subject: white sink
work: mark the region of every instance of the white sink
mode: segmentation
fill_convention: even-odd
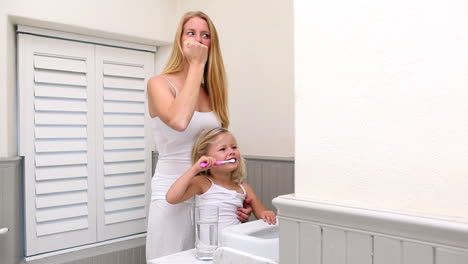
[[[279,258],[279,228],[278,224],[274,225],[270,225],[262,220],[257,220],[241,224],[228,227],[223,229],[219,237],[219,246],[232,248],[258,256],[273,260],[278,262]]]

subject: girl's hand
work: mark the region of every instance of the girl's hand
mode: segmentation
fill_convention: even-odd
[[[201,156],[198,161],[193,165],[199,172],[207,170],[216,165],[216,159],[212,157],[208,156]],[[202,163],[206,163],[206,166],[202,167],[201,164]]]
[[[261,220],[262,219],[269,224],[276,224],[276,217],[274,212],[266,210],[267,211],[263,211],[260,216],[261,216]]]
[[[205,65],[207,60],[208,54],[208,47],[202,44],[195,40],[187,40],[182,43],[183,52],[185,57],[191,66],[193,64]]]

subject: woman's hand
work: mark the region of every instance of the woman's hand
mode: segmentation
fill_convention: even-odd
[[[272,211],[267,210],[265,211],[264,211],[260,214],[261,218],[262,219],[269,224],[276,224],[276,217],[274,212]]]
[[[251,198],[245,200],[243,206],[245,207],[238,208],[237,213],[237,218],[242,222],[247,222],[253,209],[252,208],[251,203],[253,199]]]
[[[206,63],[208,55],[208,47],[202,44],[195,40],[187,40],[182,43],[183,53],[190,65],[194,64],[203,65],[203,67]]]

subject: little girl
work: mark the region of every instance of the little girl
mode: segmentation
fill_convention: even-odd
[[[217,205],[219,209],[219,221],[218,225],[220,230],[228,226],[240,223],[236,214],[237,208],[242,207],[245,199],[252,198],[251,206],[256,217],[270,224],[276,224],[276,217],[274,212],[266,209],[261,203],[250,186],[246,183],[241,181],[245,178],[245,168],[244,161],[240,153],[235,139],[231,133],[226,129],[220,127],[203,131],[198,137],[192,150],[192,159],[193,165],[189,170],[176,180],[166,194],[166,200],[172,204],[182,203],[196,195],[196,203],[198,206],[203,205]],[[221,161],[230,161],[221,164]]]

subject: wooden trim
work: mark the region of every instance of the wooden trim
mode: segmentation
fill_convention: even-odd
[[[468,249],[468,223],[460,222],[449,219],[440,219],[423,216],[406,214],[395,212],[380,211],[360,208],[356,208],[298,197],[291,194],[277,197],[273,201],[274,206],[278,209],[278,214],[280,218],[293,219],[310,222],[338,227],[343,229],[389,236],[402,238],[405,240],[416,240],[422,243],[434,245],[441,245],[445,247],[455,247],[461,249]]]
[[[78,34],[59,31],[51,30],[43,28],[34,27],[22,25],[17,25],[17,33],[29,34],[39,36],[55,38],[66,40],[76,41],[81,42],[101,45],[122,48],[151,52],[155,53],[157,50],[156,46],[142,44],[130,42],[126,42],[117,40],[107,39],[96,37]]]
[[[246,155],[242,156],[247,160],[265,161],[284,162],[294,162],[294,157],[282,157],[264,156]]]
[[[0,167],[10,167],[12,163],[13,164],[20,162],[22,159],[22,157],[17,156],[15,157],[0,158]]]
[[[73,248],[69,249],[56,251],[25,258],[25,263],[31,264],[38,263],[43,263],[42,260],[47,259],[48,262],[53,263],[67,263],[80,260],[104,255],[109,259],[113,257],[119,256],[122,251],[133,248],[144,247],[146,242],[146,234],[141,234],[139,235],[135,235],[123,238],[116,239]],[[147,259],[143,253],[143,259]]]

